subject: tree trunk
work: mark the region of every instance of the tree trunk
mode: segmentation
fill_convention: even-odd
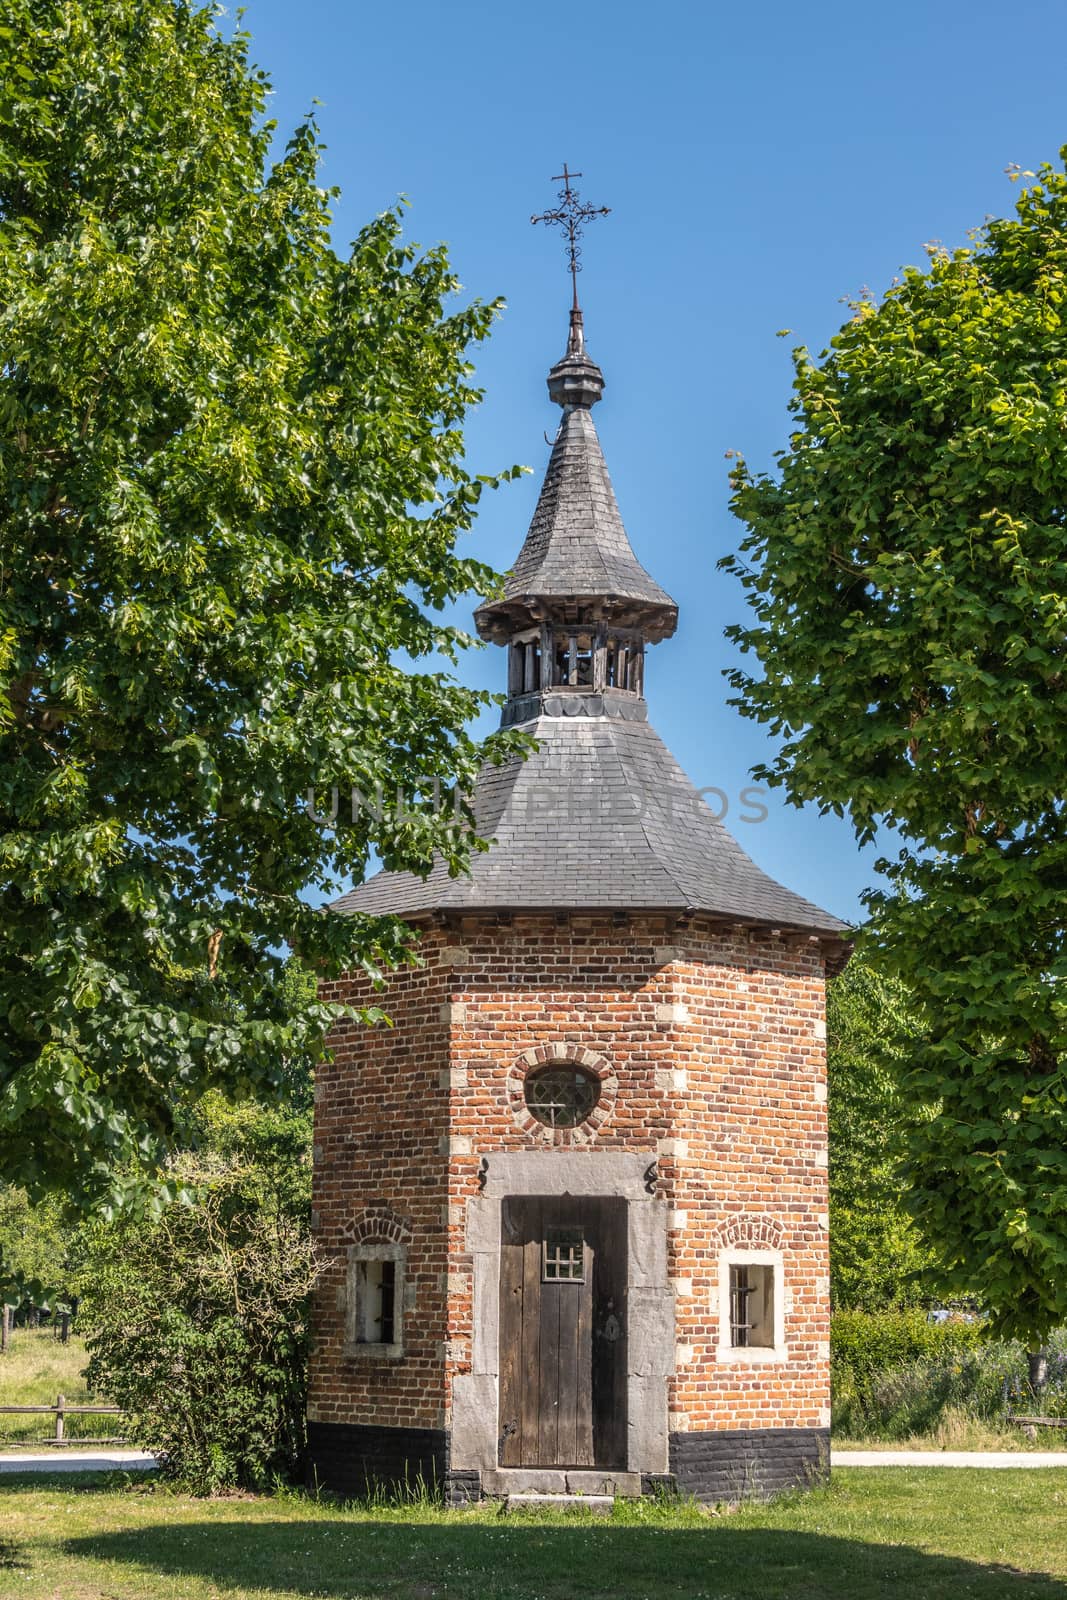
[[[1048,1379],[1048,1351],[1047,1347],[1029,1350],[1028,1355],[1029,1383],[1032,1391],[1036,1397],[1043,1391]]]
[[[8,1347],[11,1323],[11,1309],[8,1305],[4,1305],[0,1314],[0,1353],[6,1352]]]

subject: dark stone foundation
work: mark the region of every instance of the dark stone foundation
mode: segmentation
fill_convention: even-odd
[[[792,1487],[810,1487],[828,1480],[830,1453],[829,1428],[768,1428],[694,1433],[672,1433],[669,1438],[669,1470],[677,1488],[704,1503],[733,1502],[748,1499],[765,1499]]]
[[[430,1490],[444,1488],[448,1492],[449,1433],[442,1429],[387,1428],[351,1424],[308,1422],[308,1484],[350,1498],[363,1497],[377,1489],[386,1491],[418,1488],[421,1481]]]
[[[828,1428],[771,1428],[670,1434],[669,1443],[669,1474],[642,1474],[642,1493],[653,1494],[673,1487],[705,1503],[764,1499],[790,1488],[813,1486],[828,1480],[830,1441]],[[479,1472],[450,1469],[450,1438],[447,1430],[388,1428],[347,1424],[310,1422],[308,1484],[354,1499],[376,1491],[415,1489],[420,1485],[442,1492],[447,1505],[464,1505],[478,1500],[482,1492]]]

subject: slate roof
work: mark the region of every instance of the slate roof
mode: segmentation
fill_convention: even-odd
[[[565,409],[537,505],[526,539],[505,584],[505,598],[528,594],[543,596],[610,596],[675,608],[675,602],[648,574],[635,556],[624,528],[592,415],[586,406]]]
[[[551,397],[564,408],[534,515],[521,550],[505,582],[503,599],[480,606],[475,619],[483,635],[500,638],[501,625],[521,600],[553,601],[596,600],[621,617],[634,608],[648,638],[660,639],[673,633],[677,620],[677,604],[647,572],[636,557],[624,527],[591,412],[605,385],[600,368],[586,355],[573,326],[569,353],[551,369],[548,380]]]
[[[473,802],[479,836],[494,843],[472,859],[471,876],[452,880],[440,861],[426,878],[384,871],[334,902],[335,910],[416,917],[437,911],[627,910],[694,911],[746,922],[834,935],[846,932],[846,924],[778,884],[758,868],[701,798],[648,722],[643,697],[628,691],[582,692],[554,689],[511,697],[504,718],[531,717],[520,724],[535,736],[539,747],[529,758],[482,769]],[[564,411],[530,530],[507,582],[505,596],[475,613],[480,632],[503,643],[551,607],[540,602],[588,600],[587,615],[625,613],[647,643],[673,632],[678,607],[639,563],[627,539],[590,411],[603,390],[603,375],[585,352],[581,313],[573,309],[567,353],[549,373],[549,393]]]
[[[451,879],[439,863],[425,880],[408,873],[383,872],[334,902],[334,910],[415,916],[438,910],[642,909],[699,911],[743,921],[830,934],[845,932],[846,924],[775,882],[759,869],[699,796],[650,724],[606,716],[541,716],[527,727],[540,746],[527,760],[483,769],[473,802],[480,834],[495,843],[473,859],[471,877]]]

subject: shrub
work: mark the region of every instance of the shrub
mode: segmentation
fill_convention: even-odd
[[[303,1220],[274,1205],[238,1164],[218,1163],[208,1182],[201,1164],[199,1190],[192,1204],[172,1207],[152,1226],[125,1224],[103,1231],[92,1257],[93,1280],[86,1294],[88,1383],[127,1410],[130,1437],[159,1455],[164,1473],[197,1493],[213,1493],[229,1487],[265,1488],[276,1478],[299,1476],[304,1459],[308,1300],[317,1272],[314,1248]]]
[[[1036,1401],[1027,1378],[1026,1352],[1020,1342],[989,1339],[980,1321],[960,1318],[932,1324],[921,1310],[894,1311],[834,1313],[831,1331],[833,1426],[839,1436],[896,1440],[932,1433],[951,1417],[993,1424],[1005,1421],[1008,1412],[1038,1409],[1045,1415],[1067,1415],[1067,1339],[1062,1331],[1051,1343],[1048,1384]]]

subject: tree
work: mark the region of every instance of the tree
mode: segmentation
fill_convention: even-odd
[[[883,975],[862,956],[855,956],[829,986],[827,997],[827,1052],[830,1143],[830,1227],[831,1293],[835,1309],[874,1310],[917,1303],[935,1291],[929,1251],[918,1225],[902,1204],[898,1160],[902,1115],[900,1081],[918,1044],[908,995],[900,981]]]
[[[71,1269],[72,1233],[64,1224],[61,1204],[54,1196],[47,1196],[35,1206],[24,1191],[8,1185],[0,1185],[0,1258],[4,1263],[8,1279],[4,1302],[13,1309],[27,1305],[33,1308],[67,1303],[64,1292],[70,1289],[72,1278]]]
[[[249,64],[247,37],[219,35],[216,9],[178,0],[12,0],[5,10],[0,112],[0,1180],[114,1206],[179,1142],[186,1112],[211,1085],[235,1096],[279,1084],[287,1058],[317,1051],[332,1013],[308,995],[294,1008],[280,979],[286,939],[324,976],[357,966],[374,973],[411,956],[411,934],[391,919],[348,918],[312,908],[307,897],[363,874],[372,848],[388,866],[425,870],[437,851],[459,872],[473,847],[466,812],[437,802],[468,788],[480,763],[522,743],[506,733],[479,747],[463,729],[490,697],[458,686],[447,669],[468,639],[436,614],[458,594],[493,592],[493,574],[455,551],[490,478],[463,467],[462,417],[477,397],[465,349],[486,336],[497,305],[446,306],[457,286],[442,248],[418,256],[392,210],[363,229],[346,258],[333,252],[314,124],[303,125],[273,162],[265,76]],[[356,787],[370,799],[346,826],[322,826],[323,796]]]
[[[733,509],[749,528],[738,555],[723,563],[741,578],[754,614],[729,633],[760,669],[732,672],[740,708],[781,736],[780,750],[758,776],[783,787],[790,801],[850,815],[861,841],[883,824],[897,831],[899,855],[878,865],[886,883],[868,896],[877,959],[907,983],[925,1041],[903,1086],[909,1120],[908,1194],[951,1288],[982,1297],[996,1332],[1020,1336],[1033,1351],[1067,1312],[1067,1151],[1064,1143],[1067,895],[1067,685],[1063,644],[1067,627],[1067,174],[1048,165],[1019,198],[1015,216],[990,222],[964,250],[930,246],[927,270],[908,268],[878,303],[864,298],[819,361],[800,348],[795,356],[795,430],[773,476],[735,464]]]

